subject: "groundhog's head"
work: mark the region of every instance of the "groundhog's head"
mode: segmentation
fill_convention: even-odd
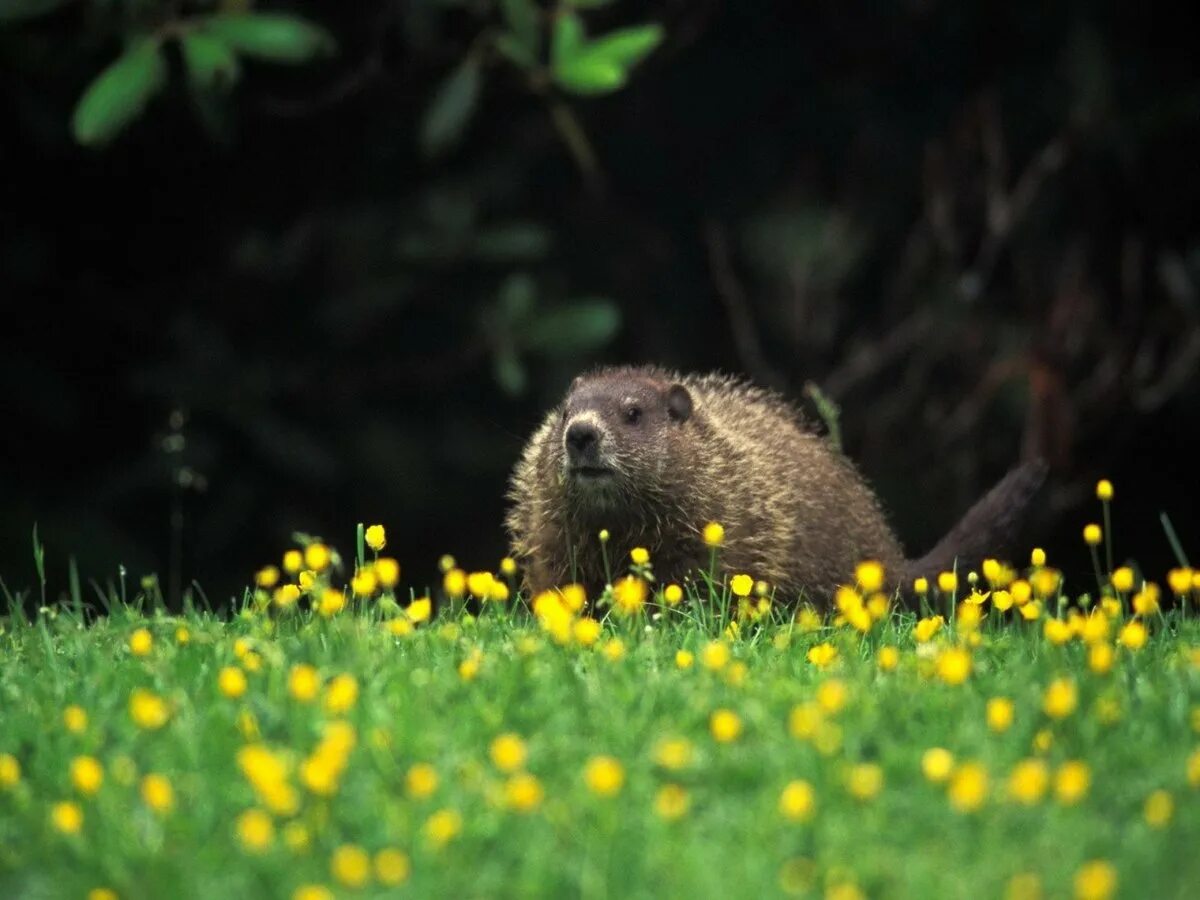
[[[671,379],[628,370],[609,370],[576,378],[563,402],[558,432],[562,470],[568,494],[579,509],[610,510],[618,506],[651,502],[678,473],[675,458],[684,427],[693,416],[693,399],[687,388]]]

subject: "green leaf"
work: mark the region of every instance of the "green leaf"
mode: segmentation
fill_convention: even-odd
[[[65,5],[70,0],[0,0],[0,23],[18,22],[43,15]]]
[[[167,68],[158,40],[153,38],[140,38],[131,42],[123,54],[92,81],[75,107],[72,123],[73,134],[79,143],[90,146],[102,145],[110,140],[141,114],[149,100],[164,86],[167,75]]]
[[[564,14],[557,18],[552,57],[552,67],[556,82],[566,90],[579,94],[602,94],[611,92],[625,85],[630,69],[658,46],[664,36],[661,26],[653,24],[618,30],[590,42],[585,41],[582,23],[576,15]]]
[[[447,77],[439,87],[422,121],[419,138],[421,149],[426,157],[435,157],[457,143],[476,108],[481,86],[480,65],[475,56],[467,56]]]
[[[507,56],[520,65],[531,68],[536,65],[540,49],[541,37],[538,11],[532,0],[501,0],[501,9],[509,31],[496,39],[496,46]]]
[[[524,393],[528,384],[528,377],[526,369],[517,353],[511,347],[505,347],[497,350],[493,362],[493,373],[498,384],[505,393],[510,396],[517,396]]]
[[[552,68],[557,71],[560,66],[569,62],[578,56],[585,43],[585,33],[582,21],[578,16],[571,13],[561,13],[555,18],[551,49],[551,60]]]
[[[182,53],[190,84],[193,88],[208,91],[226,91],[238,80],[240,69],[238,59],[229,45],[213,35],[200,31],[189,31],[183,35],[181,42]]]
[[[536,298],[536,286],[534,280],[526,273],[517,272],[510,275],[501,285],[498,297],[498,310],[507,325],[519,324],[532,312]]]
[[[592,58],[586,55],[560,63],[554,69],[555,80],[563,88],[574,93],[584,95],[596,95],[610,93],[622,87],[626,80],[625,70],[608,60]]]
[[[294,64],[306,62],[317,56],[332,54],[337,44],[326,30],[300,17],[281,13],[256,13],[234,14],[215,14],[204,21],[204,30],[221,40],[241,55],[273,62]]]
[[[552,357],[568,357],[602,348],[617,334],[621,324],[621,313],[617,306],[609,300],[597,298],[578,301],[544,313],[530,323],[524,334],[524,344]]]
[[[587,46],[587,54],[608,60],[628,70],[650,54],[661,42],[665,34],[661,25],[650,24],[617,30],[594,40]]]

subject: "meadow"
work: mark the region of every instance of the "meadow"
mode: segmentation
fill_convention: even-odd
[[[352,555],[307,537],[254,576],[236,614],[220,618],[191,604],[182,614],[166,613],[153,578],[123,596],[119,585],[90,600],[79,591],[30,615],[18,595],[0,625],[0,896],[104,899],[148,897],[588,897],[1191,897],[1200,881],[1200,628],[1186,613],[1200,598],[1200,575],[1181,565],[1159,585],[1113,559],[1099,525],[1084,530],[1098,565],[1093,585],[1068,585],[1041,549],[1016,568],[989,559],[978,573],[932,573],[909,610],[881,591],[885,574],[870,561],[857,568],[828,611],[784,603],[748,572],[714,580],[723,534],[706,528],[715,567],[687,586],[657,584],[649,553],[612,561],[615,584],[598,599],[572,587],[526,599],[513,561],[475,572],[442,559],[443,582],[428,593],[407,588],[382,526],[359,527]]]

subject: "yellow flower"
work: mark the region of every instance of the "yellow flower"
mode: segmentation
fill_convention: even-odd
[[[675,661],[677,668],[682,669],[690,668],[694,662],[694,654],[690,651],[681,649],[676,652],[675,657]]]
[[[950,776],[954,768],[955,762],[954,756],[946,748],[935,747],[927,750],[923,753],[921,761],[922,772],[927,779],[934,783],[941,783],[946,781]]]
[[[85,900],[120,900],[116,891],[106,887],[98,887],[89,890]]]
[[[654,807],[656,815],[667,821],[674,821],[684,816],[687,812],[690,804],[690,800],[686,790],[680,785],[671,783],[665,785],[658,790],[655,797]]]
[[[1054,618],[1048,618],[1045,622],[1043,628],[1044,637],[1051,643],[1057,646],[1061,646],[1069,642],[1072,636],[1072,630],[1068,623],[1060,619]]]
[[[174,793],[170,781],[161,774],[149,773],[142,779],[140,789],[141,795],[146,805],[156,812],[162,814],[169,812],[174,804]]]
[[[986,769],[982,764],[975,762],[967,762],[955,768],[951,775],[948,787],[948,795],[951,806],[959,812],[973,812],[981,808],[987,798],[989,789],[989,777]]]
[[[1031,565],[1035,567],[1043,567],[1046,563],[1046,554],[1044,550],[1040,548],[1034,548],[1031,553]]]
[[[431,600],[427,597],[414,599],[406,608],[405,613],[409,620],[415,624],[418,624],[426,621],[430,618],[432,610]]]
[[[883,565],[873,560],[865,560],[856,566],[855,575],[857,583],[864,593],[872,593],[882,590],[884,582],[885,571]]]
[[[500,572],[505,576],[510,578],[516,574],[518,567],[515,559],[508,557],[504,557],[500,560],[499,567]]]
[[[1130,650],[1136,651],[1142,648],[1147,640],[1147,628],[1142,622],[1135,620],[1127,623],[1118,634],[1118,643]]]
[[[351,844],[343,844],[334,849],[330,859],[330,870],[334,880],[350,888],[358,888],[364,886],[371,878],[371,863],[369,855],[362,847]]]
[[[1188,756],[1185,766],[1186,779],[1191,787],[1200,787],[1200,749],[1197,749]],[[0,766],[0,785],[3,785],[3,765]],[[3,761],[3,757],[0,757],[0,765]]]
[[[303,593],[307,593],[315,586],[317,576],[313,571],[305,570],[299,573],[297,579],[299,589]]]
[[[808,821],[815,812],[815,794],[809,782],[797,779],[790,782],[786,785],[780,795],[778,803],[779,810],[782,816],[791,821]]]
[[[301,853],[309,847],[311,839],[308,829],[304,824],[298,821],[293,821],[286,824],[281,833],[285,845],[295,853]]]
[[[1074,890],[1076,900],[1107,900],[1115,894],[1118,881],[1117,871],[1113,865],[1105,860],[1093,860],[1084,864],[1074,875]]]
[[[505,786],[505,799],[507,806],[515,811],[523,813],[532,812],[540,806],[544,796],[544,790],[539,780],[533,775],[526,773],[520,773],[510,777]]]
[[[789,714],[788,726],[790,734],[798,740],[808,740],[814,738],[825,723],[824,714],[819,706],[815,703],[805,703],[794,706]]]
[[[610,534],[608,529],[601,529],[598,533],[598,537],[599,541],[603,544],[607,544],[610,538]]]
[[[293,891],[291,900],[334,900],[334,895],[328,888],[322,885],[310,884],[304,884],[299,886]]]
[[[400,578],[400,564],[392,557],[381,557],[374,562],[373,569],[374,573],[380,585],[386,589],[394,588]]]
[[[692,745],[687,739],[679,737],[661,739],[655,746],[654,758],[658,765],[670,770],[675,771],[688,767],[691,763],[694,755]]]
[[[996,610],[1000,612],[1005,612],[1013,606],[1013,599],[1012,595],[1008,590],[998,589],[992,592],[991,596],[993,605]]]
[[[420,799],[428,797],[438,788],[439,778],[434,767],[427,763],[416,763],[409,768],[406,774],[406,787],[410,796]]]
[[[900,658],[900,653],[897,647],[891,646],[884,646],[879,649],[877,656],[877,664],[881,671],[888,672],[892,671],[897,668]]]
[[[1044,796],[1049,784],[1049,771],[1045,761],[1034,758],[1027,758],[1017,763],[1010,774],[1008,782],[1008,793],[1017,802],[1027,806],[1032,806],[1039,802]]]
[[[1100,479],[1096,485],[1096,495],[1099,500],[1106,502],[1112,500],[1114,493],[1113,485],[1111,481],[1107,479]]]
[[[796,617],[796,626],[800,633],[810,633],[819,630],[822,626],[822,617],[814,608],[806,604],[798,610]]]
[[[1124,593],[1133,589],[1135,576],[1132,568],[1127,567],[1121,567],[1113,571],[1110,577],[1111,584],[1119,592]]]
[[[353,708],[357,701],[359,692],[358,682],[353,676],[347,673],[342,673],[331,679],[325,689],[324,702],[325,711],[333,715],[341,715]]]
[[[431,815],[424,825],[424,832],[427,840],[435,847],[443,847],[457,836],[461,832],[462,824],[462,817],[457,811],[449,809],[442,809]]]
[[[847,775],[847,787],[850,794],[859,800],[868,800],[874,798],[883,788],[883,771],[879,765],[871,763],[860,763],[851,767]]]
[[[1086,794],[1090,786],[1090,768],[1086,763],[1078,760],[1071,760],[1062,764],[1056,772],[1054,787],[1057,800],[1064,805],[1072,805],[1080,801]]]
[[[619,613],[626,616],[634,615],[642,609],[647,593],[647,585],[645,581],[635,576],[627,576],[617,580],[612,589],[614,609]]]
[[[339,590],[332,588],[326,588],[322,593],[318,606],[318,613],[324,618],[328,619],[340,612],[345,608],[346,603],[344,594]]]
[[[365,542],[369,548],[377,553],[385,548],[386,542],[386,534],[384,526],[378,524],[369,526],[365,529],[364,536]]]
[[[463,681],[473,681],[478,675],[482,665],[483,657],[482,651],[475,647],[460,663],[458,667],[458,674]]]
[[[939,653],[935,661],[935,671],[939,678],[948,685],[961,685],[969,676],[972,669],[972,658],[969,651],[959,646],[946,649]]]
[[[0,789],[10,789],[19,783],[21,775],[21,768],[18,760],[10,754],[3,752],[0,756]]]
[[[1014,716],[1014,704],[1009,698],[997,697],[989,699],[986,706],[986,718],[989,729],[996,733],[1003,733],[1011,727]]]
[[[837,659],[838,653],[837,649],[831,644],[827,642],[815,645],[808,650],[807,657],[808,661],[819,668],[827,668]]]
[[[611,638],[603,643],[600,648],[601,652],[609,662],[617,662],[625,656],[625,645],[623,641],[618,638]]]
[[[710,732],[715,740],[722,743],[734,742],[740,735],[742,730],[742,722],[736,713],[728,709],[717,709],[710,717]]]
[[[725,535],[724,528],[718,523],[714,522],[710,522],[703,527],[703,540],[706,545],[710,547],[719,547],[723,544]]]
[[[958,582],[956,573],[951,571],[944,571],[938,574],[937,579],[938,589],[944,593],[953,593],[956,591]]]
[[[58,802],[51,808],[51,823],[56,830],[64,834],[79,834],[83,824],[83,813],[79,805],[73,802]]]
[[[241,697],[247,689],[247,680],[244,672],[239,667],[231,666],[220,669],[218,677],[218,687],[221,693],[228,698],[235,699]]]
[[[88,717],[86,711],[81,707],[77,705],[70,705],[64,709],[63,716],[64,727],[73,734],[80,734],[87,729],[88,721]]]
[[[1061,574],[1058,570],[1051,568],[1041,568],[1032,575],[1031,582],[1035,595],[1042,599],[1046,599],[1057,595],[1061,584]]]
[[[941,629],[944,623],[943,617],[939,615],[921,619],[914,625],[913,632],[915,640],[919,643],[925,643],[931,640]]]
[[[600,637],[602,630],[600,623],[593,618],[583,618],[574,622],[572,628],[575,641],[586,648],[594,645]]]
[[[1053,744],[1053,734],[1051,730],[1047,728],[1043,728],[1036,732],[1032,741],[1032,745],[1035,751],[1039,753],[1047,753]]]
[[[1073,681],[1064,678],[1060,678],[1051,682],[1047,687],[1043,696],[1043,710],[1048,716],[1058,719],[1063,718],[1073,713],[1077,705],[1077,690]]]
[[[492,572],[480,571],[470,573],[467,577],[467,589],[470,594],[478,599],[484,600],[489,598],[495,580]]]
[[[411,865],[409,857],[402,851],[392,848],[386,848],[377,852],[374,859],[374,867],[377,880],[384,886],[397,886],[407,881],[411,872]]]
[[[753,589],[753,580],[750,575],[742,573],[734,575],[730,581],[730,588],[733,594],[738,597],[744,598],[749,596]]]
[[[965,601],[958,606],[956,623],[960,632],[969,633],[977,631],[984,615],[981,605]]]
[[[1159,587],[1153,583],[1148,583],[1133,595],[1131,603],[1135,615],[1144,617],[1152,615],[1158,612],[1160,607],[1159,600]]]
[[[260,853],[269,848],[274,838],[274,827],[271,817],[264,811],[257,809],[249,809],[242,813],[236,821],[236,832],[239,842],[246,851],[253,853]]]
[[[298,550],[292,549],[285,552],[282,558],[282,567],[285,572],[294,575],[300,571],[303,566],[303,554]]]
[[[1042,610],[1040,602],[1032,599],[1019,607],[1022,618],[1027,621],[1036,621],[1041,615]]]
[[[826,713],[835,714],[841,710],[846,704],[849,694],[848,688],[844,682],[838,679],[830,679],[823,682],[817,687],[815,695],[818,706]]]
[[[1102,529],[1098,524],[1090,523],[1083,528],[1083,538],[1086,544],[1090,546],[1095,546],[1100,544],[1102,540]]]
[[[364,597],[372,596],[378,587],[378,579],[375,573],[371,567],[367,567],[357,571],[351,580],[351,591],[355,596]]]
[[[305,703],[313,701],[319,692],[321,685],[321,678],[317,669],[309,664],[300,663],[292,666],[289,672],[288,681],[288,692],[295,700]]]
[[[1160,789],[1153,792],[1148,796],[1145,802],[1143,812],[1144,819],[1150,828],[1161,829],[1168,825],[1174,813],[1174,802],[1172,796],[1169,792]]]
[[[93,756],[76,756],[70,764],[70,776],[72,783],[77,791],[86,796],[94,795],[102,786],[104,773],[101,764]]]
[[[129,707],[130,715],[135,724],[144,729],[153,730],[160,728],[166,723],[170,715],[168,706],[164,700],[151,692],[138,688],[131,693]]]
[[[304,551],[304,560],[305,564],[308,569],[319,573],[328,567],[332,558],[332,554],[329,548],[325,545],[318,542],[307,545]]]
[[[276,588],[272,596],[273,602],[278,609],[288,609],[294,606],[298,600],[300,595],[300,590],[298,586],[288,583]]]
[[[683,600],[683,589],[677,584],[672,583],[666,586],[663,592],[663,598],[666,603],[671,606],[676,606]]]
[[[1088,656],[1088,665],[1093,673],[1102,675],[1108,673],[1111,669],[1114,661],[1115,653],[1113,647],[1107,643],[1095,643],[1089,647]]]
[[[709,641],[701,650],[700,654],[701,664],[710,671],[719,671],[726,666],[730,658],[729,646],[724,641]]]
[[[644,566],[648,564],[650,560],[650,555],[648,550],[643,547],[635,547],[630,552],[630,557],[633,564],[639,566]]]
[[[278,583],[280,576],[280,572],[278,568],[273,565],[268,565],[259,570],[255,575],[255,582],[257,586],[268,589],[273,587]]]
[[[1189,568],[1174,568],[1169,571],[1167,575],[1167,583],[1173,594],[1177,596],[1182,596],[1188,594],[1192,588],[1193,580],[1193,571]]]
[[[491,743],[489,752],[494,765],[502,772],[511,773],[521,769],[525,764],[527,757],[527,748],[520,736],[514,733],[505,733],[496,737]]]
[[[918,595],[923,596],[927,594],[929,589],[929,583],[927,578],[923,577],[916,577],[913,582],[913,591]]]
[[[145,628],[138,628],[129,637],[128,645],[131,652],[135,656],[144,657],[150,654],[153,646],[153,638],[150,632]]]
[[[456,599],[462,598],[466,593],[468,589],[468,577],[466,572],[458,568],[452,568],[445,572],[443,579],[443,589],[448,597]]]
[[[591,792],[600,796],[612,796],[621,790],[624,782],[624,770],[620,762],[610,756],[598,755],[590,758],[587,762],[584,769],[584,781]]]

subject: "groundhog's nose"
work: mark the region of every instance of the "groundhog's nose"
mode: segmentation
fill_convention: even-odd
[[[599,431],[594,424],[586,422],[574,422],[567,429],[565,439],[569,456],[574,460],[589,460],[595,458],[600,436]]]

